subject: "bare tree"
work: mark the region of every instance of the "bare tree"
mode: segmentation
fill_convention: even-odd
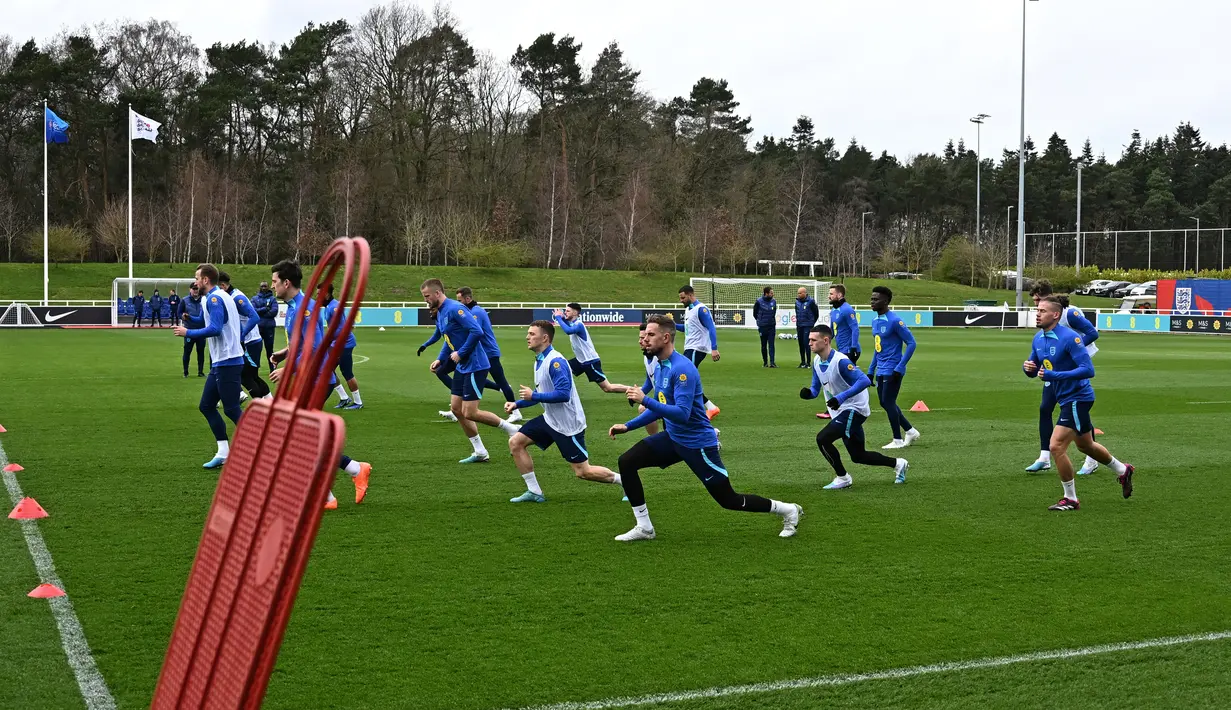
[[[4,184],[0,182],[0,238],[4,239],[6,246],[7,260],[12,262],[13,254],[13,245],[26,231],[29,227],[28,223],[13,197]]]
[[[783,216],[791,235],[790,261],[795,261],[802,227],[805,228],[805,220],[811,209],[808,203],[809,198],[814,186],[811,170],[805,160],[799,160],[786,193],[788,207],[784,212]]]

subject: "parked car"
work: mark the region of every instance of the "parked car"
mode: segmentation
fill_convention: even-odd
[[[1115,289],[1111,294],[1112,297],[1117,298],[1122,298],[1128,295],[1136,288],[1143,285],[1139,283],[1131,283]]]
[[[1157,281],[1148,281],[1137,285],[1126,295],[1135,296],[1157,295]]]
[[[1074,293],[1077,295],[1091,295],[1095,289],[1101,289],[1114,282],[1108,280],[1095,280],[1078,289]]]
[[[1090,290],[1089,295],[1093,296],[1110,297],[1117,289],[1131,285],[1130,282],[1124,281],[1110,281],[1107,285],[1100,288],[1094,288]]]

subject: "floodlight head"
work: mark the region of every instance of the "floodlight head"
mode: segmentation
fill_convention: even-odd
[[[969,119],[971,123],[982,124],[984,120],[991,117],[989,114],[981,113]]]

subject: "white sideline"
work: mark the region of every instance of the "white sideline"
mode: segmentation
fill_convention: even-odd
[[[95,662],[69,596],[48,599],[59,630],[62,646],[75,676],[86,707],[90,710],[114,710],[116,704]],[[20,521],[27,546],[41,582],[51,584],[63,589],[64,585],[57,575],[51,555],[39,530],[36,520],[26,519]],[[6,487],[15,507],[24,496],[14,473],[5,471],[3,475]],[[9,462],[0,444],[0,467],[6,466]]]
[[[584,702],[566,702],[528,707],[522,710],[604,710],[618,708],[655,705],[702,699],[760,694],[789,690],[841,686],[868,681],[899,679],[931,674],[1001,667],[1014,664],[1089,656],[1109,653],[1174,646],[1185,644],[1231,639],[1231,631],[1159,638],[1135,642],[1125,642],[1070,649],[1043,651],[1017,655],[923,665],[859,674],[833,675],[753,684],[638,696],[631,696]]]

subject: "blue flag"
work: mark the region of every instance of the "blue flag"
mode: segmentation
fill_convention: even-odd
[[[49,108],[45,108],[46,140],[49,143],[68,143],[68,138],[67,130],[70,125],[58,116]]]

